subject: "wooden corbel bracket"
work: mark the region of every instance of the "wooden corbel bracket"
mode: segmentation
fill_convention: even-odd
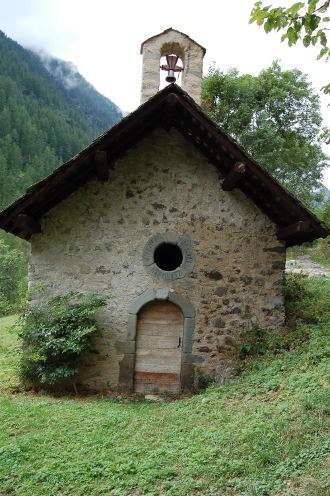
[[[304,221],[299,221],[297,222],[289,225],[283,228],[279,229],[277,236],[279,240],[283,240],[287,241],[292,239],[295,238],[300,237],[305,234],[308,233],[312,232],[312,230],[311,226],[308,222]]]
[[[225,191],[231,191],[236,187],[237,187],[239,183],[243,177],[246,171],[246,166],[244,163],[240,162],[236,162],[232,167],[222,183],[222,189]]]
[[[41,224],[33,218],[30,216],[26,214],[18,214],[14,222],[15,226],[26,233],[26,234],[30,235],[38,233],[41,233]]]
[[[107,157],[107,152],[103,150],[98,150],[95,152],[94,159],[94,164],[96,172],[97,179],[100,181],[104,182],[108,181],[109,175],[109,167]]]

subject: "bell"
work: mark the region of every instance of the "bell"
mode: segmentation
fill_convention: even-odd
[[[168,76],[167,74],[166,80],[168,83],[172,83],[176,81],[176,78],[174,74],[176,72],[180,72],[184,69],[181,67],[176,65],[178,60],[178,56],[168,54],[167,56],[166,54],[167,65],[164,65],[160,66],[162,70],[167,70],[168,72]]]
[[[167,82],[172,83],[176,81],[176,76],[175,78],[173,69],[171,69],[168,71],[168,75],[166,76],[166,80]]]
[[[168,54],[167,56],[166,54],[166,58],[168,66],[168,74],[166,78],[166,81],[170,83],[172,83],[176,81],[176,77],[174,76],[174,72],[178,58],[177,56]]]

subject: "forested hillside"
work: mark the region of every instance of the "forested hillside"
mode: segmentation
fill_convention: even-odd
[[[94,127],[101,132],[122,118],[123,115],[120,109],[110,100],[96,91],[91,84],[84,79],[73,64],[51,56],[45,52],[41,51],[36,53],[44,66],[53,77],[65,87],[72,103],[77,107]]]
[[[120,110],[111,102],[100,94],[75,71],[75,84],[68,87],[63,77],[59,77],[59,71],[55,69],[60,67],[62,73],[66,74],[71,66],[67,63],[49,57],[48,61],[53,61],[47,69],[39,56],[23,48],[0,32],[0,210],[24,191],[27,187],[50,173],[57,166],[71,157],[98,135],[122,118]]]

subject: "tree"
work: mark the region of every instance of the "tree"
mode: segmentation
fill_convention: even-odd
[[[226,73],[212,67],[203,82],[202,105],[212,119],[234,138],[268,171],[308,206],[312,207],[317,199],[322,178],[322,171],[327,165],[328,159],[321,149],[322,139],[320,128],[322,121],[319,98],[313,91],[307,77],[298,70],[282,70],[277,60],[272,65],[256,76],[242,75],[234,68]]]
[[[285,30],[285,32],[282,36],[281,41],[287,40],[289,46],[296,44],[298,40],[302,41],[305,47],[319,45],[320,49],[318,59],[325,57],[328,61],[330,57],[330,50],[327,38],[327,32],[330,31],[330,17],[326,15],[330,1],[308,0],[308,2],[297,2],[293,4],[288,8],[282,7],[263,6],[261,1],[256,2],[251,12],[250,23],[256,22],[260,26],[264,25],[265,32]],[[323,88],[325,93],[330,93],[330,83]]]
[[[328,196],[325,200],[324,202],[319,208],[317,212],[318,217],[326,224],[329,226],[330,226],[330,197]],[[328,240],[324,240],[327,244],[328,244]],[[328,257],[330,255],[329,253]]]

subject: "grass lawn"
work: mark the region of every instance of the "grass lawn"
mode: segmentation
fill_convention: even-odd
[[[18,380],[15,368],[17,361],[17,356],[15,352],[15,348],[18,344],[15,335],[11,332],[9,332],[9,328],[16,322],[16,316],[10,316],[0,319],[0,393],[4,390],[17,385]]]
[[[327,417],[329,410],[328,328],[330,282],[324,278],[308,280],[308,293],[302,300],[289,303],[289,311],[294,318],[296,329],[267,337],[270,349],[265,354],[251,357],[244,362],[245,369],[240,379],[224,386],[213,386],[201,394],[182,400],[156,404],[145,403],[119,402],[110,397],[79,399],[69,397],[58,399],[45,395],[14,393],[12,389],[16,374],[15,335],[7,331],[14,318],[0,319],[0,495],[48,496],[61,495],[172,495],[321,496],[329,494],[327,455],[329,448]]]

